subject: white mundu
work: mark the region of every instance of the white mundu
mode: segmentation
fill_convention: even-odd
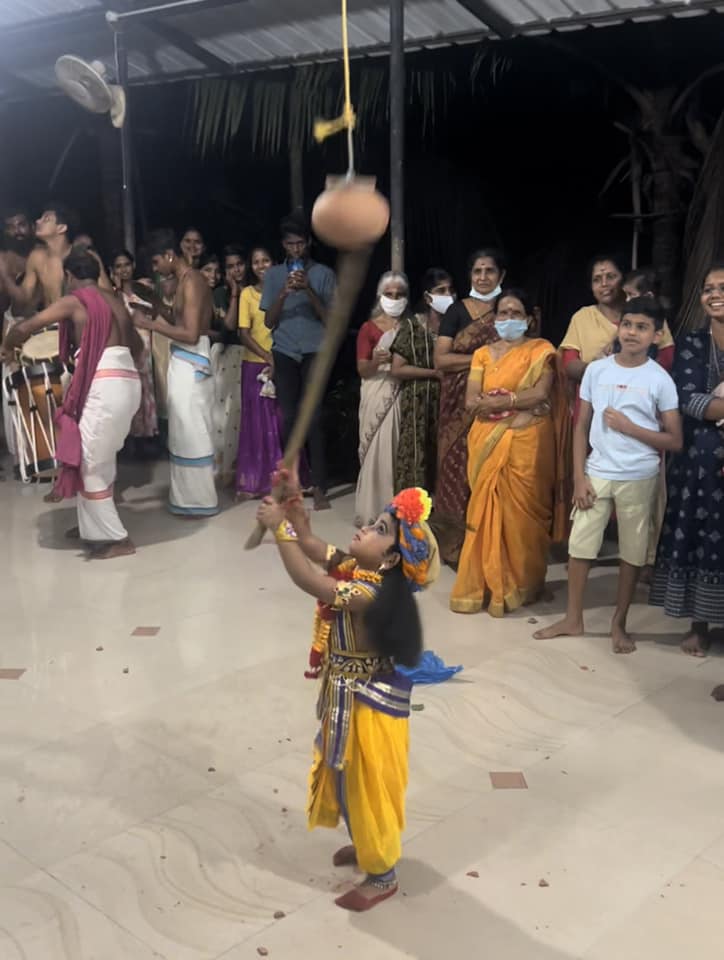
[[[212,516],[218,513],[218,500],[214,478],[213,408],[215,391],[210,360],[210,340],[204,334],[194,346],[187,346],[172,342],[168,373],[168,399],[170,478],[169,511],[184,516]]]
[[[116,472],[116,457],[130,431],[131,422],[140,404],[141,398],[140,379],[129,349],[122,346],[106,347],[101,356],[79,422],[82,454],[81,467],[82,491],[77,494],[77,508],[80,538],[91,543],[124,541],[128,536],[118,514],[113,495]]]

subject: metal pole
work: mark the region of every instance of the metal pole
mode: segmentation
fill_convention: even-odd
[[[192,13],[198,9],[204,10],[235,5],[245,0],[170,0],[170,2],[164,2],[140,8],[124,11],[108,10],[105,15],[107,22],[113,27],[124,21],[141,20],[147,17],[171,16]]]
[[[126,95],[126,111],[124,123],[120,130],[122,182],[122,209],[124,245],[131,253],[135,254],[135,222],[133,180],[133,168],[131,148],[131,133],[129,109],[128,84],[128,66],[126,46],[122,29],[116,28],[114,32],[114,47],[117,78],[117,82],[123,89]]]
[[[391,212],[391,266],[394,271],[404,271],[405,254],[404,193],[405,98],[404,21],[404,0],[390,0],[390,55],[389,78],[390,100],[390,190]]]

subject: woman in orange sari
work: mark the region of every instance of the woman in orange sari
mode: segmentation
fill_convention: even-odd
[[[493,323],[494,305],[501,291],[500,285],[505,277],[505,264],[500,252],[492,248],[485,248],[474,252],[469,261],[471,289],[468,297],[451,305],[441,320],[434,356],[436,369],[442,373],[438,435],[438,465],[434,512],[431,521],[439,544],[441,559],[453,568],[457,567],[465,534],[465,519],[469,494],[466,476],[467,462],[467,437],[471,418],[465,406],[466,384],[473,354],[482,346],[498,339]]]
[[[548,341],[525,336],[533,319],[526,295],[519,290],[504,291],[498,301],[494,322],[500,341],[479,349],[473,356],[466,394],[466,406],[474,418],[468,437],[468,482],[472,491],[467,512],[466,534],[450,605],[454,612],[475,613],[486,607],[490,615],[498,617],[536,599],[544,587],[550,543],[565,538],[570,501],[564,488],[568,466],[570,420],[563,377],[558,369],[556,349]]]

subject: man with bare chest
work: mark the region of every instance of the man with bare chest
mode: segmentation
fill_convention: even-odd
[[[5,360],[31,336],[50,326],[58,325],[60,357],[66,363],[73,355],[77,361],[73,379],[55,419],[58,432],[56,453],[62,468],[54,489],[60,498],[75,497],[79,522],[77,536],[89,546],[91,559],[106,559],[136,552],[120,519],[113,498],[117,453],[123,445],[141,398],[141,386],[134,359],[139,356],[143,345],[121,301],[98,288],[98,262],[86,252],[74,251],[65,259],[65,281],[70,294],[57,300],[34,317],[20,322],[9,331],[1,349]]]
[[[162,279],[174,276],[178,279],[173,309],[173,324],[162,318],[135,320],[139,327],[168,338],[171,342],[167,384],[168,404],[170,472],[171,478],[169,509],[172,513],[187,517],[203,517],[218,514],[218,499],[213,476],[214,453],[212,416],[214,397],[214,387],[211,368],[209,332],[213,314],[213,300],[208,285],[199,272],[188,265],[180,255],[176,239],[171,231],[164,230],[152,235],[147,246],[153,269]]]
[[[19,206],[7,206],[3,214],[3,225],[2,248],[0,255],[0,271],[7,273],[12,277],[16,284],[21,282],[26,268],[26,262],[35,244],[34,232],[30,219],[25,211]],[[0,340],[5,337],[11,328],[27,314],[14,310],[11,297],[0,280]],[[17,463],[17,444],[9,395],[3,390],[2,396],[3,410],[3,426],[6,445],[15,463]],[[18,368],[15,363],[2,364],[2,384]]]
[[[24,314],[41,304],[46,307],[63,297],[64,262],[71,250],[76,225],[74,216],[70,210],[59,204],[54,204],[43,211],[36,223],[35,236],[38,243],[27,258],[24,275],[19,284],[4,263],[0,263],[0,282],[11,299],[15,313]]]

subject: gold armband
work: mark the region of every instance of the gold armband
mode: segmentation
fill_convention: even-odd
[[[274,536],[277,543],[294,542],[298,540],[297,534],[294,528],[288,520],[283,520],[279,525],[274,532]]]

